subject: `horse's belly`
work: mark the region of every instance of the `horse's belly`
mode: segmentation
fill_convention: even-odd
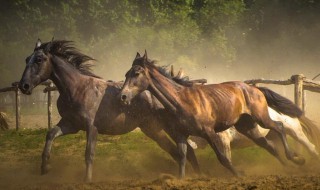
[[[99,133],[103,134],[114,135],[119,135],[127,133],[133,130],[138,127],[136,123],[135,125],[135,122],[132,122],[130,118],[129,119],[125,113],[122,113],[115,116],[111,116],[105,117],[101,119],[96,122],[96,126],[99,132]]]

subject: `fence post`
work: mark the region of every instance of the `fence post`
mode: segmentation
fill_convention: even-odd
[[[299,75],[294,75],[290,78],[294,81],[294,94],[295,104],[304,111],[305,107],[304,92],[303,86],[303,82],[305,78],[306,77],[302,74],[297,74]]]
[[[20,100],[20,92],[18,87],[16,86],[15,90],[15,94],[16,108],[16,130],[18,131],[20,127],[20,122],[21,118],[20,111],[21,113]]]
[[[48,100],[47,104],[48,116],[48,129],[51,129],[52,127],[52,92],[50,89],[48,92]],[[51,81],[48,86],[49,88],[52,87],[53,87],[53,83]]]

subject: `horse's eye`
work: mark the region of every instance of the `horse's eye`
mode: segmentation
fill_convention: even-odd
[[[37,57],[36,60],[37,63],[43,62],[41,61],[43,60],[42,57]]]
[[[141,72],[135,72],[134,75],[136,77],[138,77],[140,73]]]

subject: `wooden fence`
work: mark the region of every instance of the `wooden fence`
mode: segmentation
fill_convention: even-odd
[[[295,104],[303,110],[305,109],[305,90],[320,93],[320,82],[313,81],[308,79],[302,74],[294,75],[289,79],[287,80],[273,80],[259,79],[247,80],[243,82],[254,85],[261,84],[267,84],[288,85],[294,85],[294,98]],[[15,91],[15,97],[16,119],[16,130],[19,130],[20,126],[21,113],[20,112],[20,96],[21,94],[18,88],[18,82],[16,82],[11,85],[13,86],[0,89],[0,93],[3,92]],[[48,124],[48,129],[52,128],[52,91],[56,91],[57,89],[51,81],[47,81],[40,84],[46,86],[42,92],[47,93],[48,100],[47,98]],[[206,82],[200,81],[201,84]]]
[[[21,97],[21,93],[18,87],[18,82],[14,82],[11,87],[8,87],[0,89],[0,93],[7,92],[14,92],[15,94],[15,103],[16,121],[16,130],[18,130],[20,129],[21,121],[21,104],[20,99],[21,101],[20,95]],[[48,90],[50,91],[43,91],[47,93],[47,98],[48,96],[47,102],[48,120],[48,127],[49,129],[52,128],[52,91]],[[40,84],[47,87],[46,88],[51,88],[53,87],[53,83],[51,81],[47,81]]]
[[[308,79],[302,74],[297,74],[299,75],[292,75],[290,79],[286,80],[271,80],[259,79],[247,80],[243,82],[254,85],[261,83],[264,84],[268,84],[287,85],[294,85],[294,101],[296,105],[304,111],[305,111],[305,90],[320,93],[320,82],[318,82]]]

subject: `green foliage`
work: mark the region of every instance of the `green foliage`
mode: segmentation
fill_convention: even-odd
[[[123,75],[119,76],[119,72],[123,74],[137,51],[149,50],[152,56],[168,63],[175,63],[182,59],[193,60],[193,67],[201,62],[215,60],[205,64],[217,64],[229,66],[238,59],[247,55],[253,50],[260,50],[262,55],[264,51],[271,49],[275,46],[288,47],[294,47],[296,51],[304,53],[316,52],[320,49],[315,38],[320,31],[320,27],[318,23],[320,3],[315,0],[286,0],[282,1],[274,0],[169,0],[88,0],[84,1],[76,0],[69,1],[49,0],[12,0],[1,2],[0,11],[0,86],[7,85],[14,81],[18,81],[24,67],[24,59],[32,52],[36,39],[40,38],[44,41],[49,41],[53,36],[57,39],[65,39],[75,41],[77,46],[84,52],[99,60],[98,74],[116,80],[123,79]],[[307,48],[298,49],[302,45]]]
[[[233,55],[232,46],[225,35],[225,29],[235,23],[236,19],[243,9],[244,2],[236,0],[225,2],[221,1],[177,0],[149,0],[145,1],[133,0],[90,0],[84,1],[74,0],[70,1],[32,0],[15,0],[3,2],[0,11],[1,20],[0,41],[3,46],[0,57],[1,73],[9,73],[9,76],[5,75],[1,77],[1,85],[18,79],[11,75],[15,72],[22,73],[25,57],[32,52],[33,45],[38,37],[48,42],[53,36],[57,39],[74,40],[80,48],[103,63],[102,70],[115,69],[112,65],[113,63],[122,64],[131,60],[137,50],[149,49],[158,57],[172,63],[181,56],[192,56],[199,52],[199,47],[212,46],[209,50],[208,54],[222,57],[226,60],[230,60],[229,54]],[[203,7],[195,6],[202,1]]]

